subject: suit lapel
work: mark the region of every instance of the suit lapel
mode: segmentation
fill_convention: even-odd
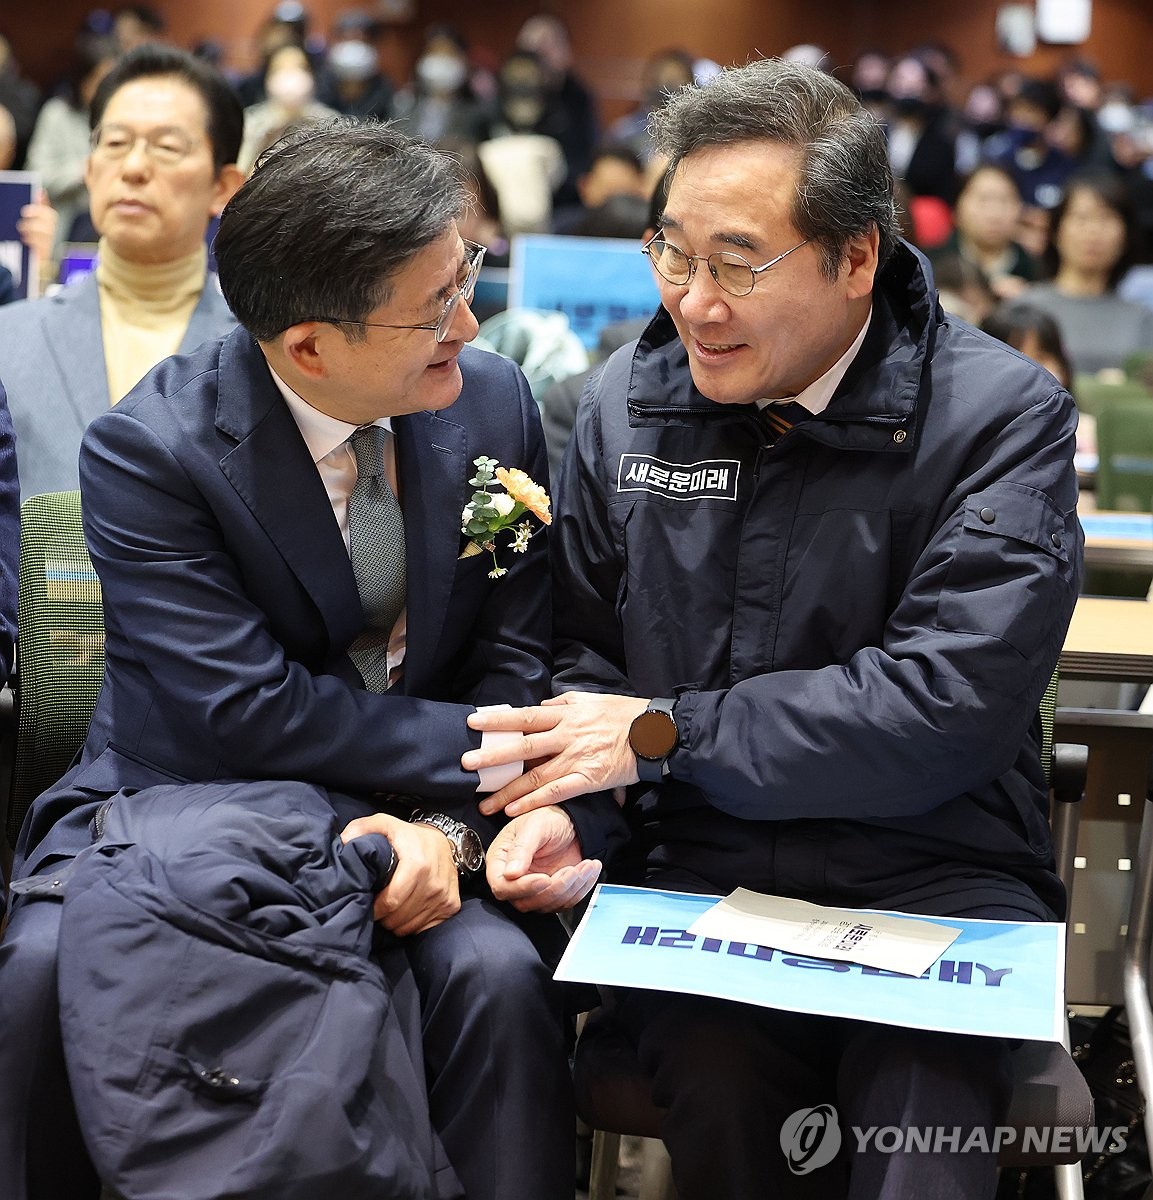
[[[407,548],[407,577],[408,581],[405,671],[405,690],[418,690],[424,673],[437,659],[436,651],[450,599],[461,543],[460,516],[469,494],[466,432],[462,427],[434,413],[422,412],[394,419]]]
[[[224,343],[220,359],[216,426],[238,442],[221,461],[222,471],[319,608],[333,645],[343,649],[361,631],[363,617],[351,565],[323,483],[289,410],[272,379],[262,353],[245,331],[238,328]]]
[[[57,293],[43,307],[43,334],[47,349],[59,373],[63,388],[62,398],[73,419],[79,436],[92,420],[110,407],[96,276],[92,273]]]

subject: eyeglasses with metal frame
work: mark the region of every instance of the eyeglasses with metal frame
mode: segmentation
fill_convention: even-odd
[[[437,321],[432,323],[410,324],[395,324],[322,316],[312,317],[314,321],[337,325],[346,324],[377,328],[434,331],[436,343],[442,343],[447,339],[457,307],[462,299],[467,303],[471,303],[475,290],[477,280],[487,248],[474,242],[464,240],[466,255],[464,267],[465,275],[457,290],[448,299]]]
[[[698,263],[705,262],[713,279],[724,290],[734,296],[745,296],[752,292],[758,276],[774,266],[812,240],[808,238],[759,266],[754,266],[741,255],[731,251],[715,252],[706,256],[688,254],[664,238],[661,230],[641,248],[660,275],[674,286],[688,286],[692,282]]]

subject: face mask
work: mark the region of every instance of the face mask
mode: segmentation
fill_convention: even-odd
[[[300,108],[313,96],[314,82],[310,73],[302,68],[290,67],[276,72],[266,80],[266,90],[269,98],[287,108]]]
[[[926,115],[930,106],[922,99],[915,97],[899,97],[894,102],[894,108],[898,115],[904,117],[912,119]]]
[[[447,54],[434,54],[424,55],[416,65],[417,78],[426,89],[436,92],[449,93],[457,91],[465,82],[467,71],[465,63],[460,59]]]
[[[364,42],[355,40],[344,40],[333,45],[328,56],[328,65],[338,80],[359,81],[367,80],[375,74],[377,66],[377,58],[374,49]]]

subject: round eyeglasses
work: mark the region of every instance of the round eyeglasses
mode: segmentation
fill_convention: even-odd
[[[743,256],[731,251],[715,252],[706,256],[690,255],[657,234],[642,247],[642,253],[646,254],[659,274],[670,283],[677,286],[687,286],[692,282],[698,262],[705,262],[712,277],[723,290],[735,296],[745,296],[753,290],[757,277],[809,242],[808,238],[759,266],[753,266]]]
[[[473,242],[465,241],[465,259],[461,269],[462,273],[457,290],[448,299],[437,321],[433,323],[411,324],[395,324],[322,316],[313,317],[312,320],[332,324],[348,324],[376,328],[433,331],[437,343],[442,343],[447,339],[457,307],[462,299],[467,303],[471,303],[475,290],[477,280],[487,248]]]
[[[189,155],[198,143],[177,127],[160,128],[140,135],[127,127],[115,124],[101,124],[93,130],[90,139],[91,150],[95,156],[108,160],[115,161],[127,158],[139,142],[143,141],[146,154],[157,166],[176,166]]]

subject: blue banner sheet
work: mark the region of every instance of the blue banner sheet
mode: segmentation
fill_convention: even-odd
[[[648,260],[640,251],[640,241],[548,235],[518,235],[511,244],[508,295],[509,306],[561,311],[568,317],[572,329],[590,350],[594,349],[602,326],[652,315],[660,305],[659,295]]]
[[[38,293],[38,264],[29,250],[18,237],[17,226],[22,208],[34,200],[38,187],[37,175],[22,171],[0,171],[0,263],[12,273],[17,298],[34,298]]]
[[[689,934],[686,929],[721,897],[600,884],[555,973],[561,980],[699,994],[799,1012],[844,1017],[913,1028],[1040,1041],[1062,1041],[1064,1026],[1064,924],[931,918],[962,931],[945,954],[919,977],[900,975],[877,968],[783,953],[772,948]]]

